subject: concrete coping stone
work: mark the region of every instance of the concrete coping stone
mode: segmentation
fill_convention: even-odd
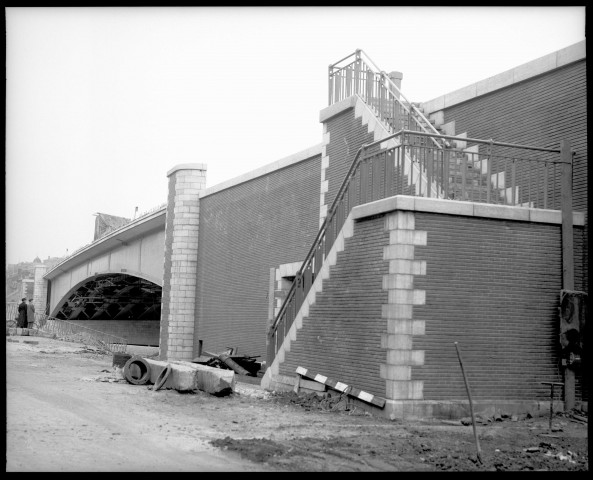
[[[545,55],[506,71],[438,97],[423,102],[422,106],[426,113],[430,114],[474,98],[534,77],[581,60],[586,59],[586,40],[579,42],[552,53]]]
[[[515,206],[499,205],[442,199],[397,195],[354,207],[352,211],[352,220],[358,220],[371,216],[398,210],[447,214],[452,215],[477,217],[538,223],[562,224],[562,214],[560,210],[539,209]],[[583,212],[573,212],[573,226],[585,226],[585,216]]]
[[[195,170],[206,171],[207,169],[207,164],[201,163],[186,163],[184,164],[179,164],[170,169],[167,173],[167,177],[171,176],[174,173],[180,170]]]
[[[257,178],[298,163],[318,155],[322,154],[323,143],[320,143],[306,149],[263,166],[257,169],[253,170],[221,183],[205,189],[198,195],[202,198]]]
[[[354,108],[359,97],[357,95],[353,95],[348,97],[321,110],[320,113],[319,122],[322,123],[350,108]]]

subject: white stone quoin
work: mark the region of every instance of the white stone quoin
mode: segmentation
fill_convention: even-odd
[[[198,251],[199,207],[199,196],[206,186],[206,164],[181,164],[168,171],[169,183],[169,203],[167,208],[163,297],[168,289],[168,298],[163,298],[168,304],[166,321],[161,323],[161,329],[166,328],[166,359],[171,360],[192,360],[194,336]],[[161,341],[164,334],[161,330]]]

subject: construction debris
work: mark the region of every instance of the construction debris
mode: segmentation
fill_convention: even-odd
[[[326,385],[334,389],[347,394],[358,399],[376,406],[382,408],[385,406],[386,400],[382,398],[343,383],[332,379],[299,366],[296,371],[299,375],[307,377]]]
[[[200,349],[200,355],[192,360],[193,363],[200,364],[212,367],[224,369],[230,369],[240,375],[257,377],[262,365],[255,361],[259,356],[243,356],[236,355],[236,348],[231,348],[219,353],[213,353]]]
[[[159,376],[165,368],[169,365],[171,366],[171,371],[166,380],[161,387],[163,389],[173,389],[183,392],[188,392],[199,390],[217,396],[224,396],[233,392],[235,383],[235,372],[231,370],[227,370],[211,367],[190,362],[178,361],[172,361],[168,362],[149,359],[144,359],[150,366],[151,374],[149,382],[155,384]]]

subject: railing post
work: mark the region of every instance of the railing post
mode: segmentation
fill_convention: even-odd
[[[572,157],[570,149],[570,143],[566,140],[561,140],[561,158],[563,161],[561,175],[561,201],[562,223],[562,251],[563,289],[568,290],[574,290],[573,240],[572,197]]]
[[[574,290],[574,264],[572,202],[572,156],[570,147],[570,143],[567,139],[560,142],[562,163],[561,166],[561,200],[562,224],[562,285],[564,290]],[[567,365],[564,370],[564,392],[565,412],[573,409],[575,405],[575,371]]]
[[[333,90],[332,67],[332,66],[333,65],[329,65],[328,70],[328,106],[332,106]]]
[[[491,185],[492,159],[493,141],[491,138],[491,141],[487,148],[486,182],[487,192],[487,198],[486,200],[489,205],[491,202]],[[480,171],[481,174],[481,168]]]

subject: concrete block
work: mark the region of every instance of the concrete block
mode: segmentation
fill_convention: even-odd
[[[492,205],[477,203],[472,206],[474,211],[473,216],[478,217],[492,218],[504,220],[529,221],[530,212],[529,209],[519,207],[498,205]]]
[[[411,366],[393,365],[386,365],[382,364],[380,367],[380,378],[388,380],[411,380]]]
[[[396,220],[396,224],[395,229],[402,229],[415,230],[415,217],[413,212],[399,211],[395,213]],[[421,198],[414,198],[414,209],[417,210],[416,202]]]
[[[414,276],[410,274],[392,274],[390,275],[384,275],[382,288],[385,290],[392,289],[413,289],[413,280]]]
[[[456,104],[470,99],[476,97],[476,85],[474,84],[462,88],[450,93],[445,95],[444,101],[444,105],[446,108]]]
[[[424,358],[425,358],[423,350],[397,350],[387,350],[387,359],[386,364],[393,365],[402,365],[419,366],[424,365]]]
[[[416,399],[421,400],[423,392],[423,381],[410,381],[390,380],[386,380],[387,397],[396,400],[411,400]],[[413,413],[411,410],[409,414]]]
[[[416,211],[466,216],[473,216],[473,211],[474,203],[461,201],[443,199],[427,198],[423,198],[419,197],[415,199],[415,207]]]
[[[422,103],[421,106],[422,109],[425,113],[425,115],[441,110],[445,109],[445,95],[438,97]]]
[[[435,126],[437,127],[441,126],[444,122],[444,112],[442,111],[438,111],[431,114],[430,113],[429,119],[434,122]]]
[[[389,274],[403,274],[422,275],[426,275],[426,261],[422,260],[397,259],[389,261]]]
[[[476,83],[476,91],[477,97],[505,87],[511,85],[513,82],[513,70],[509,70],[483,80]]]
[[[402,244],[403,245],[391,245],[384,247],[383,252],[383,260],[389,260],[401,259],[414,260],[414,246]]]
[[[427,241],[427,231],[405,230],[390,230],[390,244],[404,244],[425,246]]]
[[[425,304],[425,290],[393,289],[388,291],[388,300],[389,304],[402,304],[421,305]]]
[[[554,53],[539,58],[517,67],[512,70],[514,83],[519,82],[554,69],[556,68],[556,54]]]
[[[165,361],[161,361],[150,359],[145,359],[151,368],[151,375],[150,382],[154,384],[160,374],[167,364],[171,364],[172,372],[162,388],[171,388],[180,391],[191,391],[200,390],[215,395],[225,395],[234,392],[235,380],[235,372],[231,370],[225,370],[180,360]]]
[[[398,335],[382,334],[381,337],[381,348],[387,349],[400,350],[412,350],[412,335]]]
[[[388,319],[388,323],[387,330],[388,334],[395,334],[418,335],[425,335],[425,320],[399,319]]]
[[[351,238],[353,235],[354,224],[352,220],[350,214],[349,217],[346,219],[341,232],[342,233],[344,238]]]
[[[536,209],[529,209],[529,218],[531,222],[543,223],[560,224],[562,223],[562,216],[561,211],[552,210]]]
[[[560,50],[556,52],[556,67],[560,67],[571,63],[580,60],[586,59],[586,42],[584,39],[583,41]]]
[[[327,122],[331,118],[337,115],[350,108],[354,108],[358,97],[354,96],[351,96],[347,98],[331,105],[327,107],[320,111],[319,122],[322,123]]]
[[[411,319],[413,306],[410,304],[383,304],[382,307],[382,318],[400,320]]]

